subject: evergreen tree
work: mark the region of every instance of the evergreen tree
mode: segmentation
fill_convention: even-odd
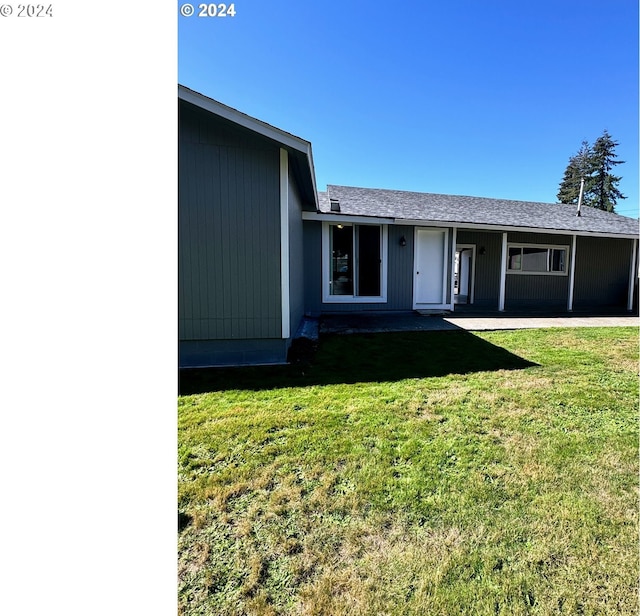
[[[617,187],[622,177],[613,175],[611,171],[615,166],[625,162],[616,160],[615,147],[619,144],[613,140],[606,129],[601,136],[595,141],[592,152],[593,170],[594,168],[590,190],[593,197],[593,207],[606,211],[613,212],[618,199],[626,199]]]
[[[624,162],[616,160],[615,148],[617,144],[606,130],[591,147],[587,141],[583,141],[579,151],[570,159],[557,193],[558,202],[574,205],[578,203],[581,179],[585,179],[583,198],[583,205],[613,212],[618,199],[626,198],[617,187],[622,177],[613,175],[611,171],[615,166]]]
[[[571,204],[577,204],[579,197],[581,178],[585,177],[585,193],[583,196],[583,204],[587,195],[587,185],[593,170],[591,147],[587,141],[583,141],[579,150],[575,155],[571,157],[558,191],[557,198],[560,203]]]

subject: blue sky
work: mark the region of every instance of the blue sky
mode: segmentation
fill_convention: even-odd
[[[638,6],[636,0],[537,0],[533,1],[491,0],[408,1],[401,3],[371,1],[313,2],[245,0],[235,3],[236,17],[220,18],[178,17],[178,74],[182,84],[312,142],[318,187],[336,184],[554,202],[565,167],[584,139],[592,143],[606,128],[618,143],[620,189],[628,198],[618,203],[617,212],[638,217]]]

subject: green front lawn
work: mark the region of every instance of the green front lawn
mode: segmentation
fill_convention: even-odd
[[[311,365],[211,371],[184,376],[181,387],[194,393],[179,397],[179,604],[182,615],[238,614],[400,615],[638,614],[638,333],[636,328],[584,328],[481,333],[435,332],[325,337]]]

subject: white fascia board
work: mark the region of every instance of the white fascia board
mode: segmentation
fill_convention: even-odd
[[[326,222],[350,223],[363,224],[393,224],[394,220],[390,218],[375,217],[346,215],[337,213],[328,214],[315,212],[308,212],[304,211],[302,215],[303,220],[308,220]]]
[[[189,89],[179,85],[178,90],[179,99],[194,105],[273,140],[287,147],[297,150],[310,157],[311,144],[307,141],[268,124]]]
[[[639,235],[629,234],[620,234],[612,233],[571,230],[549,229],[533,227],[528,227],[506,226],[475,223],[468,223],[456,221],[438,221],[406,219],[394,219],[392,224],[437,227],[456,227],[460,230],[468,229],[483,230],[502,232],[540,233],[570,236],[575,235],[589,237],[602,237],[622,239],[637,239]]]

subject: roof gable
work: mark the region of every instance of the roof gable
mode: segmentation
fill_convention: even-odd
[[[292,169],[304,202],[313,209],[317,209],[317,191],[315,181],[315,172],[312,155],[311,143],[305,140],[214,100],[184,86],[178,84],[178,99],[184,101],[268,139],[282,147],[289,152]]]

